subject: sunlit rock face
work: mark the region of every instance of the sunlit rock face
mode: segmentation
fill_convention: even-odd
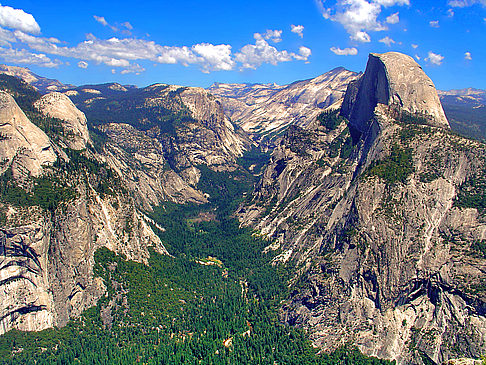
[[[428,124],[449,128],[449,124],[445,115],[436,90],[434,84],[417,63],[409,56],[395,52],[380,54],[370,54],[365,72],[363,76],[349,85],[342,107],[342,113],[350,122],[351,126],[361,133],[367,130],[376,106],[380,104],[415,114],[426,116]]]

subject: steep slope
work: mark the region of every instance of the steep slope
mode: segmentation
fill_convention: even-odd
[[[85,115],[79,111],[67,96],[58,92],[54,92],[43,96],[43,97],[36,101],[34,105],[44,116],[55,118],[61,121],[64,148],[65,147],[75,150],[82,150],[86,148],[89,143],[91,143]]]
[[[0,94],[0,118],[2,133],[0,145],[3,161],[0,180],[0,254],[2,258],[0,268],[0,334],[14,328],[31,331],[66,324],[70,317],[76,316],[94,304],[106,290],[103,284],[93,276],[94,252],[101,247],[106,247],[133,260],[144,262],[148,260],[150,246],[160,253],[166,253],[165,248],[150,227],[150,220],[138,209],[133,197],[113,170],[102,162],[102,157],[92,150],[77,151],[57,145],[55,141],[64,141],[62,134],[54,140],[49,137],[65,131],[62,123],[73,122],[81,129],[82,113],[60,95],[42,98],[37,94],[38,104],[46,114],[58,116],[60,120],[44,115],[24,98],[22,103],[32,120],[39,124],[48,134],[32,123],[10,94],[2,90]],[[9,83],[13,95],[34,95],[31,88],[24,83],[13,79]]]
[[[342,112],[351,119],[347,122],[335,113],[327,113],[305,129],[291,127],[275,150],[251,202],[241,207],[238,214],[242,223],[258,229],[274,242],[266,249],[281,252],[275,261],[296,267],[290,298],[282,307],[282,320],[289,324],[304,327],[310,334],[314,344],[329,351],[348,341],[357,345],[365,353],[396,360],[400,364],[418,364],[439,363],[459,357],[477,358],[486,351],[486,283],[484,247],[486,237],[484,183],[486,148],[484,144],[462,138],[450,132],[436,93],[425,83],[426,90],[412,94],[416,80],[424,80],[424,72],[405,55],[390,53],[382,55],[372,54],[362,79],[348,87]]]
[[[272,84],[215,84],[208,90],[221,101],[228,116],[244,130],[255,135],[255,137],[271,135],[282,131],[291,124],[306,126],[321,112],[325,109],[340,101],[344,95],[348,83],[356,79],[359,74],[341,68],[337,68],[313,79],[300,81],[284,86]]]
[[[12,168],[12,172],[16,177],[29,175],[38,176],[42,173],[42,167],[56,162],[56,155],[53,150],[52,144],[46,134],[30,121],[19,107],[11,95],[3,91],[0,91],[0,158],[2,162],[1,167],[3,173],[9,168]]]

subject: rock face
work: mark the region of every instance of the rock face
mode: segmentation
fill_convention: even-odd
[[[357,78],[359,74],[341,68],[337,68],[313,79],[295,82],[289,85],[281,86],[274,84],[215,84],[208,90],[221,101],[228,116],[244,130],[257,136],[274,134],[280,132],[292,124],[304,127],[310,123],[320,112],[336,104],[337,108],[344,95],[348,83]]]
[[[86,118],[84,114],[76,108],[76,107],[66,95],[57,92],[53,92],[40,98],[34,105],[41,113],[47,116],[61,120],[63,131],[62,141],[65,146],[72,149],[77,150],[85,149],[90,141]]]
[[[2,91],[0,95],[0,155],[2,162],[2,173],[11,168],[12,174],[1,178],[2,192],[0,202],[0,292],[0,334],[14,328],[30,331],[65,325],[68,320],[96,303],[105,290],[102,283],[93,276],[94,252],[101,247],[106,247],[133,260],[147,262],[149,255],[149,246],[161,253],[168,254],[163,245],[150,226],[150,219],[145,216],[133,196],[117,175],[102,162],[104,158],[85,143],[90,141],[87,132],[85,118],[63,94],[52,94],[42,98],[36,103],[37,107],[48,116],[58,118],[63,122],[60,136],[55,135],[56,129],[48,131],[55,138],[54,142],[38,127],[31,122],[17,104],[11,95]],[[37,119],[36,109],[31,105],[28,113]],[[18,96],[26,85],[19,84],[15,90]],[[73,151],[63,147],[82,147],[84,151]]]
[[[38,176],[42,173],[43,166],[52,164],[57,158],[50,141],[46,134],[30,121],[19,107],[11,95],[0,90],[0,160],[2,161],[1,168],[2,173],[11,166],[14,176],[23,176],[27,175]]]
[[[379,103],[409,113],[427,116],[427,121],[431,125],[449,128],[449,124],[443,110],[434,84],[417,63],[409,56],[394,52],[380,54],[370,54],[365,73],[362,78],[350,84],[349,88],[343,103],[342,114],[350,121],[350,125],[362,133],[367,130],[375,108]]]
[[[486,240],[485,210],[471,203],[475,194],[485,194],[471,187],[480,183],[485,166],[486,146],[481,143],[465,139],[453,134],[431,114],[426,124],[400,119],[401,113],[414,111],[424,99],[422,91],[417,101],[411,98],[405,83],[423,78],[423,70],[410,67],[408,57],[393,54],[393,67],[399,69],[398,60],[405,60],[403,69],[414,74],[397,73],[392,77],[387,69],[390,57],[372,55],[359,87],[349,86],[345,100],[347,113],[360,133],[353,139],[344,121],[337,125],[316,121],[305,129],[291,126],[276,148],[256,190],[253,202],[240,208],[238,214],[242,223],[256,228],[273,240],[267,250],[275,250],[279,253],[275,261],[296,267],[290,298],[282,307],[282,320],[289,324],[306,328],[316,346],[329,351],[349,341],[357,345],[364,353],[395,360],[400,364],[423,364],[430,360],[439,363],[458,358],[477,358],[486,351],[486,273],[486,259],[480,251]],[[388,103],[397,90],[404,107],[390,108]],[[420,110],[439,110],[433,96]],[[365,85],[375,85],[371,99],[364,95]],[[360,119],[365,112],[372,114]]]

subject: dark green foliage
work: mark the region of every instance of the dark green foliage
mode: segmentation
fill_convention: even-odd
[[[469,176],[463,184],[459,188],[459,190],[454,202],[454,206],[465,208],[476,208],[480,214],[484,214],[486,211],[486,172],[484,169],[480,169],[473,175]]]
[[[270,159],[270,152],[263,152],[258,148],[253,148],[249,150],[244,152],[243,156],[237,160],[238,164],[254,174],[259,174],[265,166],[266,166]]]
[[[66,202],[75,198],[76,194],[72,188],[56,176],[52,175],[48,175],[32,179],[32,189],[28,191],[17,185],[14,182],[11,169],[8,169],[4,174],[0,176],[0,200],[16,206],[39,206],[46,210],[55,210],[61,202]]]
[[[42,95],[38,92],[31,86],[18,78],[4,74],[0,74],[0,90],[4,90],[13,96],[20,108],[25,112],[32,112],[34,109],[33,105]]]
[[[338,156],[344,159],[348,159],[354,149],[353,141],[349,132],[349,128],[345,128],[342,133],[333,140],[329,146],[329,157],[334,158]]]
[[[471,248],[476,251],[479,257],[486,259],[486,241],[484,240],[477,240],[472,243]]]
[[[405,183],[407,179],[414,171],[412,152],[411,148],[403,148],[396,144],[392,146],[391,152],[389,156],[372,164],[366,173],[367,176],[377,176],[385,181],[387,184],[392,185],[398,183]]]
[[[342,122],[346,122],[346,118],[342,117],[339,113],[340,113],[340,110],[332,110],[330,111],[325,111],[318,115],[317,119],[321,125],[325,127],[329,130],[335,130]]]

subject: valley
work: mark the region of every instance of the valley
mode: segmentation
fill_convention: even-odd
[[[484,92],[480,90],[455,90],[437,93],[432,81],[410,56],[393,52],[370,55],[365,71],[359,74],[340,67],[314,78],[282,86],[274,84],[215,84],[207,89],[161,84],[140,88],[116,83],[75,87],[32,74],[28,69],[0,67],[0,224],[0,362],[8,364],[86,363],[205,364],[456,364],[462,357],[471,363],[486,353],[486,201],[485,197],[486,149],[484,142]]]

